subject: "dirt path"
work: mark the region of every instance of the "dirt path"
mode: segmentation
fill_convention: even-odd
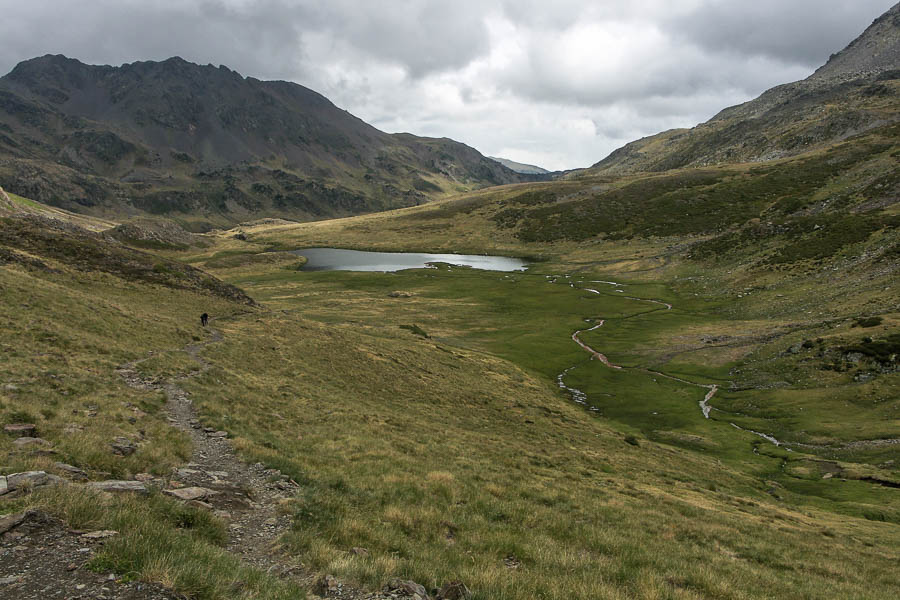
[[[332,577],[319,578],[301,563],[281,551],[278,539],[291,528],[291,518],[287,511],[280,510],[299,489],[299,485],[275,469],[267,469],[260,463],[250,465],[236,456],[225,432],[206,427],[198,420],[189,392],[182,387],[182,382],[206,373],[212,366],[202,355],[203,348],[224,340],[220,331],[209,326],[207,340],[185,346],[182,350],[199,365],[200,369],[165,380],[142,377],[136,367],[153,356],[125,364],[117,370],[129,386],[138,389],[163,391],[166,395],[170,423],[190,435],[193,446],[191,462],[176,470],[168,484],[172,495],[184,494],[186,498],[199,495],[196,501],[228,522],[229,537],[226,549],[246,563],[277,577],[289,579],[325,596],[353,600],[377,600],[409,597],[401,591],[369,592],[346,585]]]
[[[220,331],[209,327],[209,340],[188,345],[182,350],[200,365],[200,369],[163,381],[152,378],[142,378],[136,367],[150,357],[122,365],[118,372],[132,388],[146,390],[162,390],[166,395],[170,423],[190,435],[193,446],[191,462],[175,472],[169,485],[176,489],[190,489],[191,493],[184,492],[186,498],[197,496],[196,500],[205,504],[229,522],[228,550],[238,555],[247,563],[281,575],[300,572],[300,565],[275,555],[277,539],[290,527],[290,516],[278,513],[279,504],[291,496],[298,486],[274,470],[267,470],[260,464],[250,465],[238,459],[226,437],[227,433],[204,428],[197,418],[189,393],[181,386],[182,382],[207,372],[211,366],[200,354],[207,345],[221,342],[223,337]]]

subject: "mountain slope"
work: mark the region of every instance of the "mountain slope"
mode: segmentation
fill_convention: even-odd
[[[753,162],[796,155],[896,121],[900,118],[900,4],[897,4],[874,22],[865,32],[806,80],[774,87],[752,101],[725,109],[708,121],[688,130],[676,129],[638,140],[618,149],[591,168],[607,174],[663,171],[674,168],[707,166],[712,164]]]
[[[110,216],[139,213],[180,215],[191,220],[224,224],[261,216],[287,216],[305,220],[414,205],[451,193],[491,185],[524,181],[525,177],[452,140],[385,134],[336,106],[318,93],[293,83],[246,78],[225,67],[199,66],[176,57],[162,62],[140,62],[116,67],[87,65],[66,57],[49,55],[21,63],[0,80],[0,183],[12,192],[69,209]]]
[[[503,158],[490,156],[489,158],[519,173],[530,174],[536,174],[541,175],[550,173],[550,171],[534,165],[522,163]]]

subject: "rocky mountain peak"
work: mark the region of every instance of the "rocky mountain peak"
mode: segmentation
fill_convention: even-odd
[[[854,79],[860,76],[871,75],[891,70],[896,70],[900,64],[900,4],[899,2],[878,18],[857,38],[841,51],[831,56],[828,62],[814,73],[809,79],[814,81],[833,79]]]

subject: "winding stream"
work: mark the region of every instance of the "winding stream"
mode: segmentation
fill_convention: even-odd
[[[718,384],[701,384],[673,376],[657,371],[638,367],[630,370],[637,370],[651,375],[658,376],[682,383],[706,389],[706,394],[698,403],[704,418],[709,420],[711,411],[716,409],[708,404],[718,391]],[[625,367],[611,363],[605,355],[587,344],[579,336],[583,333],[593,331],[603,326],[606,320],[599,320],[592,327],[575,331],[570,338],[584,350],[591,354],[590,360],[596,359],[608,368],[621,370]],[[568,392],[575,402],[584,406],[593,412],[600,412],[599,408],[590,404],[587,394],[583,391],[566,385],[564,381],[567,374],[578,365],[574,365],[565,370],[557,376],[558,386]],[[792,452],[784,443],[771,435],[744,428],[730,421],[731,426],[739,430],[758,436],[775,445]],[[641,302],[647,302],[664,306],[666,310],[670,310],[674,307],[668,303],[656,300],[626,296],[622,297]],[[595,289],[577,287],[574,281],[566,281],[570,287],[595,294],[601,295],[600,291]],[[620,288],[623,284],[610,281],[595,280],[588,283],[600,283],[614,286],[617,292],[623,292]],[[547,276],[549,283],[557,283],[561,276]],[[563,275],[564,280],[569,280],[571,275]]]

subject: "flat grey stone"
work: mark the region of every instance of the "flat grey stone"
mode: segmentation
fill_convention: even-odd
[[[31,471],[12,474],[7,476],[7,483],[10,491],[29,485],[36,487],[47,484],[49,478],[47,473],[43,471]]]
[[[214,493],[213,491],[202,487],[188,487],[182,488],[167,490],[164,492],[181,500],[188,501],[201,500]]]
[[[83,534],[81,537],[87,539],[104,539],[118,535],[119,532],[112,530],[99,530]]]
[[[15,424],[4,425],[4,432],[9,434],[22,435],[31,435],[35,433],[37,427],[33,424],[23,423],[15,423]]]
[[[33,445],[49,445],[49,442],[41,438],[35,437],[29,437],[21,437],[17,439],[13,442],[14,445],[20,448]]]
[[[116,480],[106,480],[108,481],[91,482],[87,484],[88,486],[101,491],[105,491],[115,493],[120,493],[131,492],[145,494],[148,490],[144,483],[138,481]]]

